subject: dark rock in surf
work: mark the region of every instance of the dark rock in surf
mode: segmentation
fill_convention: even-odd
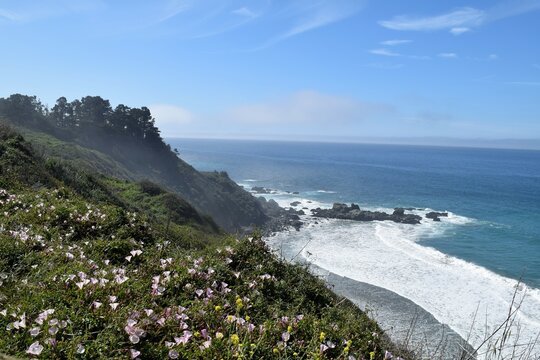
[[[251,191],[257,194],[271,194],[273,190],[258,186],[256,186],[251,188]]]
[[[321,209],[319,208],[312,210],[313,217],[330,218],[359,221],[392,221],[397,223],[412,224],[420,224],[421,217],[414,214],[406,214],[404,209],[398,208],[391,214],[379,211],[375,211],[361,210],[358,205],[354,204],[350,206],[340,203],[334,203],[332,209]]]
[[[434,220],[432,221],[437,221],[441,222],[440,217],[448,217],[448,213],[446,212],[430,212],[426,214],[425,217]]]

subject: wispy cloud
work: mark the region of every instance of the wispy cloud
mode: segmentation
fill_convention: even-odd
[[[426,31],[447,30],[454,35],[459,35],[471,31],[472,28],[478,27],[487,23],[533,11],[540,10],[540,0],[528,0],[514,1],[506,0],[488,9],[483,10],[471,7],[458,8],[442,14],[431,16],[422,16],[400,15],[388,20],[378,21],[380,25],[389,29],[404,31]]]
[[[0,9],[0,20],[6,20],[14,22],[19,21],[20,21],[24,18],[23,17],[15,12],[5,9]]]
[[[250,51],[257,51],[269,47],[287,39],[343,20],[352,16],[363,8],[365,0],[322,0],[320,1],[298,1],[291,4],[294,4],[279,11],[281,17],[287,19],[292,20],[292,26],[284,32],[272,38],[261,45]]]
[[[392,107],[384,104],[380,104],[361,101],[351,98],[325,94],[314,91],[301,91],[284,98],[274,101],[263,103],[239,106],[229,110],[224,118],[237,122],[263,125],[268,124],[303,123],[309,124],[320,123],[348,122],[351,121],[355,122],[361,121],[376,115],[388,113],[395,111]]]
[[[106,4],[101,0],[82,0],[74,1],[52,0],[45,0],[37,2],[26,0],[20,0],[16,2],[13,2],[8,6],[0,8],[0,22],[29,22],[45,18],[56,17],[70,14],[87,12],[105,8]]]
[[[193,5],[192,1],[188,0],[169,0],[166,5],[164,9],[164,14],[158,19],[158,23],[166,21],[175,17],[191,8]]]
[[[381,48],[377,48],[379,49],[375,49],[369,50],[370,53],[376,55],[387,56],[394,57],[398,57],[402,56],[401,54],[391,51],[387,49]]]
[[[258,16],[259,15],[246,7],[241,7],[230,12],[233,14],[249,18],[253,18]]]
[[[389,40],[383,41],[379,44],[386,46],[395,46],[410,43],[413,41],[411,40],[401,40],[395,39],[397,40]]]
[[[373,69],[392,70],[399,69],[404,67],[404,64],[398,63],[386,63],[377,62],[373,63],[369,63],[364,65],[364,67],[375,68]]]
[[[439,52],[438,57],[450,59],[454,59],[458,58],[458,55],[455,53],[440,53]]]
[[[393,19],[379,22],[380,25],[389,29],[396,30],[423,31],[429,31],[470,26],[476,26],[480,24],[485,16],[484,11],[468,7],[464,8],[458,9],[445,14],[429,17],[416,17],[405,15],[396,16]]]
[[[471,29],[467,27],[454,27],[450,29],[450,33],[457,36],[468,32],[472,30]]]
[[[420,60],[427,60],[432,59],[428,56],[418,55],[409,55],[403,54],[389,50],[390,49],[380,48],[376,48],[378,49],[374,49],[367,51],[370,53],[374,55],[384,56],[391,57],[400,57],[409,59]]]

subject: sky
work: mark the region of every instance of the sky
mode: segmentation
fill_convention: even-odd
[[[121,103],[132,107],[149,106],[164,137],[194,137],[310,140],[429,138],[451,138],[478,141],[501,139],[540,139],[540,0],[492,0],[444,1],[422,0],[153,0],[0,0],[0,97],[16,93],[35,95],[51,107],[61,95],[73,100],[88,95],[99,95],[110,100],[113,107]]]

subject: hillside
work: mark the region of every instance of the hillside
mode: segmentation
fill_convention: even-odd
[[[331,358],[382,359],[389,345],[377,325],[349,302],[336,296],[304,268],[278,260],[257,236],[239,239],[220,233],[210,219],[201,216],[185,202],[167,199],[171,194],[161,187],[149,182],[138,183],[91,174],[80,168],[55,160],[44,160],[20,135],[6,127],[0,127],[0,350],[10,356],[55,359],[136,359],[239,359]]]
[[[253,225],[260,226],[268,220],[259,201],[236,184],[224,172],[206,173],[199,172],[179,158],[177,154],[163,141],[148,108],[130,108],[124,105],[119,105],[113,109],[108,101],[96,96],[89,96],[70,102],[61,97],[53,108],[49,109],[44,106],[34,97],[17,94],[0,99],[0,118],[17,128],[42,156],[66,160],[93,173],[99,173],[128,180],[150,180],[181,196],[203,214],[209,215],[223,228],[229,231],[236,231]]]

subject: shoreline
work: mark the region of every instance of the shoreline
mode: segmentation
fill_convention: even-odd
[[[474,348],[456,332],[447,325],[437,320],[433,315],[416,303],[390,290],[364,282],[351,279],[331,272],[316,265],[301,255],[291,253],[289,249],[278,249],[271,244],[271,237],[265,237],[264,239],[277,255],[289,262],[293,261],[306,265],[313,274],[324,279],[330,289],[338,295],[348,299],[371,318],[377,322],[392,342],[398,346],[404,346],[408,349],[417,352],[420,359],[430,359],[435,358],[443,360],[452,360],[461,357],[465,349],[468,359],[477,359],[473,354]]]
[[[487,344],[483,341],[505,320],[513,293],[523,300],[527,295],[528,301],[519,303],[520,309],[512,323],[512,334],[505,339],[505,354],[511,357],[512,345],[532,347],[528,350],[535,357],[539,349],[534,339],[538,336],[535,305],[540,299],[538,290],[525,285],[516,287],[517,280],[501,276],[483,267],[445,254],[433,248],[421,244],[414,239],[441,235],[451,227],[470,224],[477,220],[445,211],[440,213],[430,208],[410,208],[412,213],[427,218],[429,213],[444,214],[441,221],[426,220],[419,225],[401,224],[395,221],[358,221],[347,219],[316,217],[311,214],[313,209],[333,209],[335,202],[322,202],[306,197],[304,193],[271,190],[264,194],[256,193],[252,192],[279,207],[285,212],[294,216],[296,211],[305,210],[297,218],[302,225],[299,229],[286,221],[281,222],[282,227],[266,233],[264,239],[279,256],[309,265],[314,274],[323,277],[336,294],[346,297],[362,310],[373,309],[372,317],[384,329],[393,332],[390,337],[395,344],[403,343],[414,344],[410,349],[424,349],[424,354],[440,350],[443,340],[446,356],[429,356],[425,358],[459,359],[464,346],[470,353],[476,346],[483,344],[476,355],[468,359],[481,358],[494,344],[496,337]],[[364,206],[371,212],[391,212],[396,209]],[[485,313],[486,321],[476,319],[476,315]],[[415,331],[409,332],[412,323]]]

